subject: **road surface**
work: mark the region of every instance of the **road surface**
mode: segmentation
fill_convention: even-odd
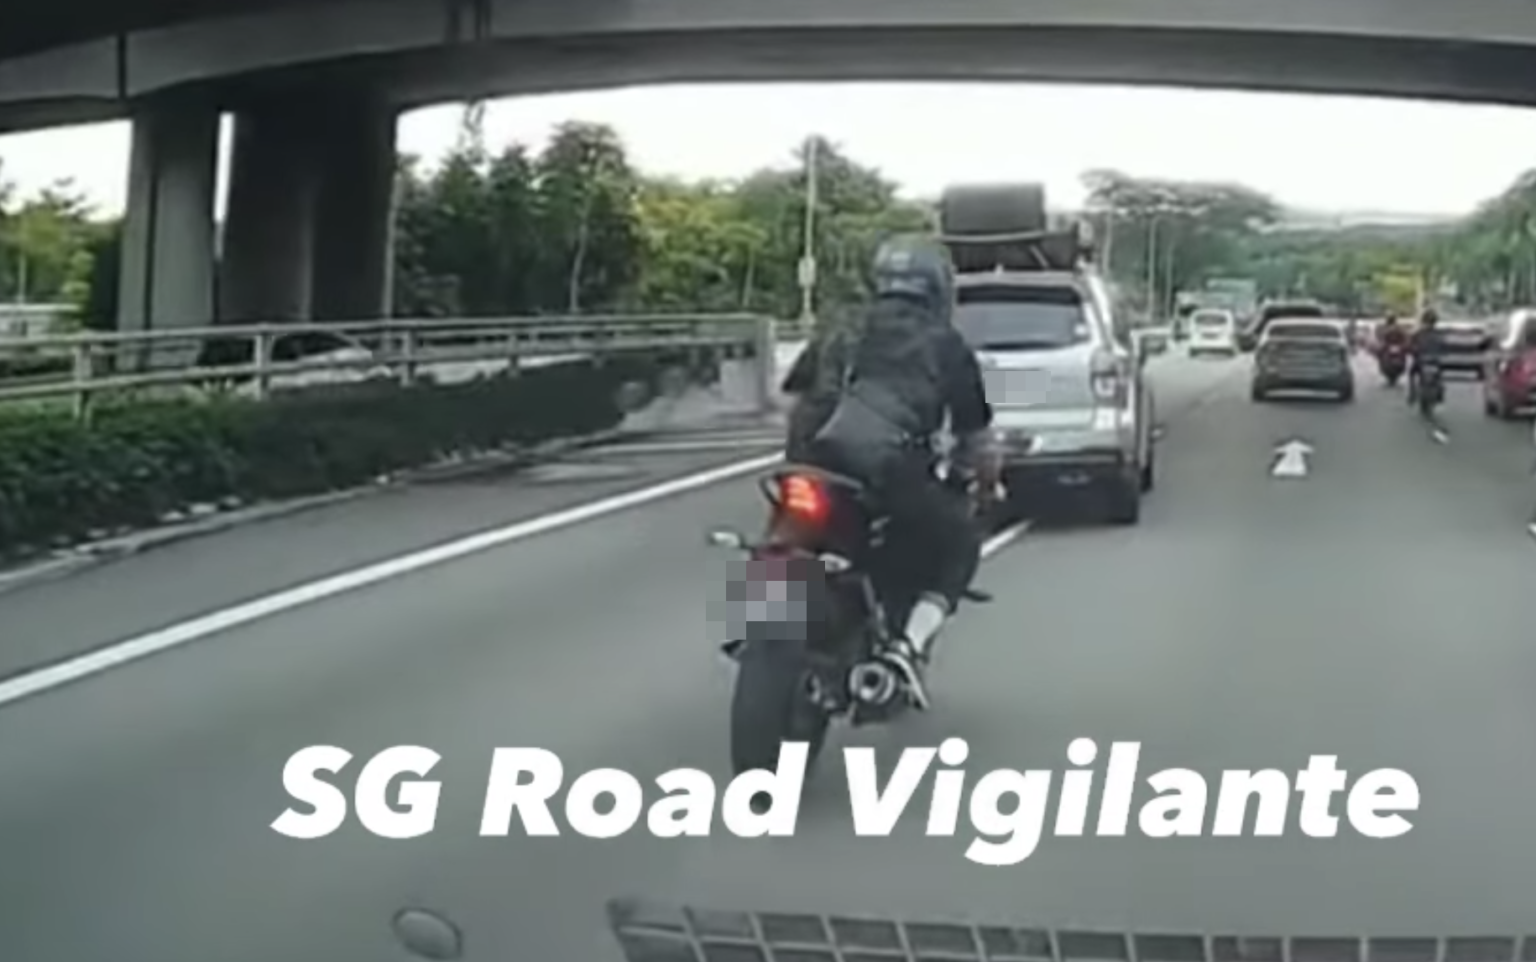
[[[1159,486],[1137,528],[1035,529],[988,560],[979,583],[999,597],[957,619],[934,676],[936,710],[887,731],[838,732],[834,746],[873,745],[885,755],[959,734],[972,746],[968,769],[1061,768],[1073,737],[1143,741],[1143,769],[1300,768],[1311,753],[1337,753],[1348,771],[1400,766],[1417,777],[1424,800],[1413,834],[1393,841],[1282,839],[1045,839],[1032,859],[1006,869],[966,862],[968,836],[925,840],[918,810],[887,840],[852,836],[840,756],[829,754],[791,840],[485,839],[476,833],[492,748],[537,745],[559,752],[569,774],[610,765],[645,776],[694,765],[723,780],[729,671],[714,655],[707,614],[725,561],[700,545],[704,527],[760,518],[749,480],[731,481],[474,554],[252,621],[188,645],[0,708],[0,955],[20,962],[362,960],[404,959],[388,924],[397,908],[419,904],[450,914],[464,929],[469,960],[618,959],[602,907],[627,894],[722,908],[790,909],[1244,934],[1521,934],[1531,926],[1533,678],[1527,428],[1483,420],[1470,387],[1452,386],[1449,445],[1433,443],[1394,396],[1364,379],[1357,404],[1250,405],[1241,361],[1155,361],[1166,425]],[[750,454],[746,449],[680,454],[611,452],[587,459],[618,473],[581,484],[494,480],[406,492],[192,542],[0,598],[5,673],[437,543]],[[280,774],[289,754],[311,744],[343,745],[360,759],[399,743],[441,752],[442,805],[435,833],[406,842],[372,838],[354,823],[318,842],[282,839],[267,826],[287,805]],[[1297,437],[1313,448],[1305,479],[1269,478],[1274,446]]]

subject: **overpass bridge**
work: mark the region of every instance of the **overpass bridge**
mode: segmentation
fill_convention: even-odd
[[[124,0],[108,15],[70,0],[46,4],[25,0],[0,15],[0,131],[118,116],[134,119],[119,319],[124,330],[308,318],[346,320],[374,318],[383,313],[395,119],[400,110],[449,99],[672,81],[907,79],[1065,80],[1330,91],[1536,104],[1536,8],[1513,0],[1466,0],[1454,6],[1425,0],[1223,0],[1034,0],[775,0],[327,0],[305,3],[282,0]],[[218,119],[223,111],[237,117],[224,251],[216,263],[212,212]]]

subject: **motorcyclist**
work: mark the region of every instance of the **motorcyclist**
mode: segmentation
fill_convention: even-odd
[[[1396,361],[1401,364],[1406,357],[1409,338],[1408,330],[1400,324],[1396,316],[1389,314],[1384,319],[1376,335],[1374,350],[1379,369],[1385,374],[1394,360],[1393,353],[1397,354]],[[1397,373],[1401,373],[1400,366]]]
[[[1438,313],[1432,308],[1426,308],[1420,315],[1418,327],[1408,339],[1408,350],[1410,385],[1412,389],[1409,397],[1416,402],[1423,387],[1422,374],[1426,361],[1432,362],[1441,356],[1444,348],[1442,335],[1438,328]]]
[[[1408,340],[1408,332],[1399,322],[1395,315],[1389,314],[1383,320],[1378,336],[1379,347],[1383,352],[1387,349],[1393,347],[1406,347]]]
[[[841,339],[830,339],[822,350],[804,352],[785,382],[785,391],[836,384],[836,400],[828,408],[823,397],[801,396],[806,409],[799,430],[821,421],[805,448],[805,462],[860,479],[889,514],[892,542],[912,547],[911,564],[922,565],[929,588],[921,593],[895,643],[882,655],[905,681],[908,695],[920,709],[929,702],[922,676],[931,643],[971,583],[980,561],[980,538],[966,503],[934,476],[933,438],[947,422],[956,443],[951,462],[974,470],[982,491],[996,490],[995,460],[990,453],[992,413],[974,352],[950,323],[954,300],[953,264],[944,246],[921,236],[888,240],[877,253],[874,266],[874,300],[860,323]]]

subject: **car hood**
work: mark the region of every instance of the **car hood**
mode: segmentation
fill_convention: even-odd
[[[765,962],[770,959],[821,962],[854,959],[884,962],[1134,962],[1521,962],[1520,936],[1426,937],[1289,936],[1048,928],[999,920],[994,924],[944,919],[925,920],[712,910],[622,899],[608,903],[609,923],[628,962],[674,962],[686,959],[707,962]]]

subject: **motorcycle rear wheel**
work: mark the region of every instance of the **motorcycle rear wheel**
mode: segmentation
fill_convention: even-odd
[[[786,742],[808,742],[807,771],[813,767],[823,748],[830,722],[827,712],[811,700],[810,669],[801,646],[787,643],[760,643],[746,645],[740,653],[730,712],[730,748],[733,774],[758,769],[776,770],[781,745]]]

